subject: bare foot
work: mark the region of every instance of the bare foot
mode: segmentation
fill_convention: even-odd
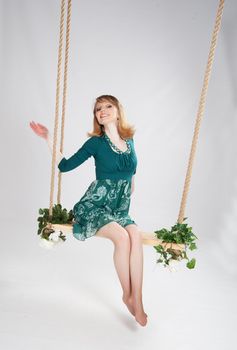
[[[128,309],[133,316],[135,316],[134,306],[133,305],[133,301],[131,297],[124,297],[123,295],[123,299],[122,297],[124,303],[125,303]]]
[[[135,307],[139,308],[138,309],[140,308],[147,318],[148,316],[144,311],[142,303],[138,301],[136,303],[136,299],[134,299],[131,297],[130,296],[131,302],[132,303],[134,310],[134,314],[135,312]]]
[[[141,325],[145,326],[147,322],[147,317],[148,317],[146,313],[144,312],[143,307],[141,309],[141,304],[138,304],[137,306],[138,310],[139,311],[135,312],[134,302],[135,303],[132,297],[127,297],[123,296],[123,301],[126,305],[131,314],[135,317],[136,321],[138,321]]]
[[[147,323],[147,317],[148,317],[146,313],[144,311],[143,306],[141,301],[138,301],[134,300],[134,304],[135,316],[136,321],[143,326],[145,326]]]
[[[147,323],[147,317],[144,311],[140,311],[138,312],[139,311],[135,312],[135,318],[138,323],[143,326],[145,326]]]

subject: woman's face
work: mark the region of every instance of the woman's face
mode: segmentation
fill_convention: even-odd
[[[102,101],[104,102],[97,102],[96,105],[95,112],[97,120],[99,124],[105,125],[109,123],[117,123],[118,112],[116,107],[111,103],[107,101]]]

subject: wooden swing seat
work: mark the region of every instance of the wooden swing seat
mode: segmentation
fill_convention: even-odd
[[[173,249],[182,251],[185,249],[185,245],[183,244],[170,243],[166,243],[156,237],[155,233],[146,232],[140,231],[140,233],[142,237],[142,241],[144,245],[156,246],[161,245],[166,249],[172,248]],[[72,233],[72,225],[68,224],[52,224],[52,229],[57,230],[61,230],[64,234]],[[100,237],[99,234],[96,234],[97,237]]]

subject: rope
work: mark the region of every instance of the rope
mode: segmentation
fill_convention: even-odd
[[[70,36],[71,15],[71,0],[68,0],[67,16],[66,33],[66,41],[65,56],[64,75],[63,96],[62,108],[61,129],[60,152],[63,153],[64,140],[64,136],[65,116],[66,102],[67,92],[67,88],[68,68],[68,60]],[[62,175],[60,171],[58,173],[58,186],[57,199],[57,203],[60,203],[61,199],[61,189]]]
[[[59,103],[60,93],[61,79],[62,57],[63,36],[64,28],[65,2],[65,0],[61,0],[60,29],[58,55],[57,82],[56,87],[56,105],[55,110],[54,133],[53,143],[52,162],[51,178],[50,191],[50,199],[49,216],[52,216],[54,189],[55,177],[56,157],[57,139],[59,119]],[[67,88],[68,66],[68,60],[70,31],[71,17],[71,0],[68,0],[67,14],[66,31],[66,45],[65,52],[64,73],[63,96],[62,106],[61,131],[60,146],[60,150],[63,154],[64,136],[65,116],[66,104]],[[61,174],[59,170],[58,177],[58,183],[57,202],[59,205],[61,194]],[[48,225],[51,227],[51,224]]]
[[[214,57],[215,50],[217,43],[217,39],[220,28],[223,11],[224,5],[224,0],[220,0],[216,18],[214,30],[212,36],[211,45],[208,58],[204,79],[199,105],[193,137],[187,170],[183,192],[182,197],[178,219],[178,224],[183,222],[186,203],[191,179],[193,163],[195,154],[196,148],[200,127],[201,122],[204,112],[208,86],[210,78]]]
[[[50,193],[50,197],[49,216],[52,216],[53,201],[54,189],[55,175],[56,153],[57,138],[58,128],[59,103],[60,87],[61,81],[61,77],[62,55],[63,36],[64,24],[65,2],[65,0],[62,0],[61,3],[60,29],[59,40],[58,57],[57,74],[56,95],[55,117],[54,130],[53,144],[52,161],[51,172]]]

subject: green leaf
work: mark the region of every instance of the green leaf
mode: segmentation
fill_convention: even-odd
[[[186,265],[189,269],[193,269],[195,267],[196,261],[194,258],[190,260]]]
[[[154,246],[154,247],[157,251],[157,252],[161,253],[165,251],[164,250],[163,246],[159,245],[158,246]]]
[[[191,251],[197,249],[196,243],[191,243],[189,247],[189,248]]]

